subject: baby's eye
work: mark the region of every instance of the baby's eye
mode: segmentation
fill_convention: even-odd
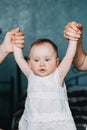
[[[33,61],[37,62],[40,60],[36,59]]]
[[[45,59],[45,61],[50,61],[50,59]]]

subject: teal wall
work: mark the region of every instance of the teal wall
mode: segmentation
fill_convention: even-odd
[[[67,48],[68,42],[63,36],[64,26],[70,21],[76,21],[82,24],[83,24],[84,29],[83,30],[83,47],[86,52],[87,50],[87,44],[86,46],[87,40],[87,0],[20,0],[22,1],[14,0],[0,0],[0,29],[2,32],[0,35],[0,41],[2,41],[4,36],[7,31],[9,31],[14,28],[19,26],[21,29],[25,34],[25,42],[24,55],[27,56],[28,54],[29,47],[33,41],[34,41],[39,38],[48,38],[54,41],[57,46],[58,46],[59,54],[60,58],[62,59],[64,56]],[[3,63],[3,64],[0,65],[0,81],[3,80],[9,80],[12,75],[14,77],[15,85],[15,89],[14,87],[15,93],[15,102],[17,98],[17,73],[17,68],[16,64],[14,60],[13,54],[11,54],[11,55],[7,57]],[[79,72],[72,67],[69,73],[66,78],[67,79],[68,79],[75,76],[76,75],[85,73],[87,72]],[[27,83],[27,81],[23,74],[21,72],[21,82],[22,90],[26,89]],[[85,82],[87,81],[83,79],[79,81],[81,82]]]

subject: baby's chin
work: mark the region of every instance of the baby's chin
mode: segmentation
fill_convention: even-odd
[[[41,77],[47,77],[51,75],[53,73],[42,72],[38,72],[40,73],[34,73],[36,76]]]
[[[41,74],[43,73],[39,74],[37,74],[33,73],[37,76],[40,77],[45,77],[50,75],[48,74]]]

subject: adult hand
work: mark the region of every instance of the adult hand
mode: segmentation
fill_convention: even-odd
[[[82,25],[76,22],[69,22],[65,27],[64,33],[64,37],[69,40],[79,40],[80,36],[81,38],[82,30]]]
[[[15,43],[17,47],[23,48],[24,46],[24,33],[20,31],[20,30],[19,26],[18,28],[11,30],[11,31],[6,33],[4,40],[2,44],[4,48],[4,52],[8,53],[8,54],[12,52],[13,52],[13,44]],[[15,36],[15,40],[14,38]]]

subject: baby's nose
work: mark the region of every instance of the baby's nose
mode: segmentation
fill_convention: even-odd
[[[44,66],[45,64],[44,60],[43,62],[42,60],[40,63],[41,66]]]

